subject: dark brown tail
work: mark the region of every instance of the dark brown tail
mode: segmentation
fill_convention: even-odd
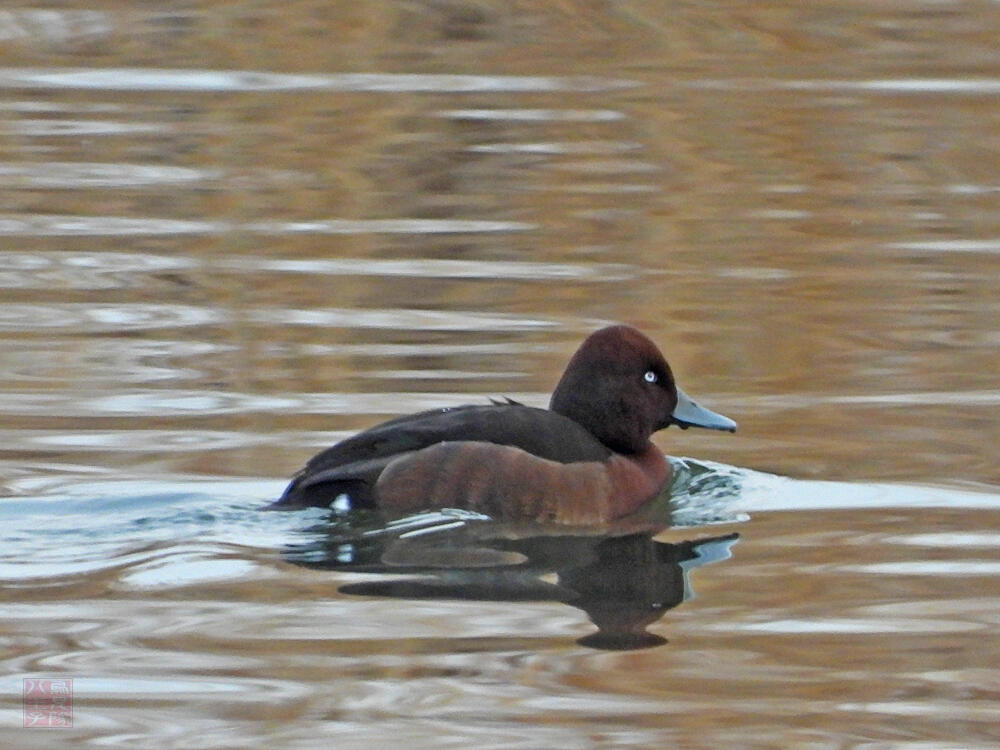
[[[375,499],[370,484],[363,479],[343,478],[321,481],[311,481],[309,477],[295,477],[278,500],[263,509],[268,510],[293,510],[309,507],[330,507],[341,497],[347,497],[345,509],[369,508],[375,507]]]

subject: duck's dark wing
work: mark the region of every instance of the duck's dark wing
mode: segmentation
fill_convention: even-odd
[[[512,404],[473,405],[427,411],[394,419],[368,429],[315,455],[295,477],[272,508],[287,508],[314,505],[327,506],[339,493],[351,495],[352,507],[372,505],[371,490],[386,464],[402,455],[445,441],[478,441],[518,447],[537,456],[562,463],[605,460],[611,452],[579,424],[552,411]]]

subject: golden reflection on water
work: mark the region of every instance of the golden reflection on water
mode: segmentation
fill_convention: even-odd
[[[74,676],[77,723],[62,736],[86,744],[134,746],[137,736],[168,746],[362,747],[405,736],[413,746],[716,746],[989,747],[997,741],[995,660],[998,401],[998,120],[1000,9],[936,3],[777,6],[457,2],[247,4],[0,9],[0,438],[0,474],[9,531],[2,547],[7,674]],[[686,390],[741,422],[737,436],[668,431],[657,439],[666,451],[828,484],[740,473],[750,523],[667,532],[671,543],[740,530],[733,557],[693,573],[695,596],[649,627],[667,645],[633,652],[599,653],[574,643],[592,631],[583,614],[558,602],[387,601],[338,592],[355,574],[305,570],[282,561],[277,550],[302,529],[253,513],[312,451],[384,416],[504,394],[541,405],[578,341],[611,319],[637,324],[661,344]],[[20,729],[18,686],[9,681],[2,703],[4,745],[47,748],[52,735]]]

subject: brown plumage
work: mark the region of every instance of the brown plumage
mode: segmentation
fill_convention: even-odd
[[[433,507],[461,507],[508,519],[530,519],[571,524],[596,524],[626,515],[656,495],[670,479],[669,464],[649,439],[652,433],[673,424],[735,430],[736,423],[696,405],[676,388],[670,368],[654,344],[637,330],[623,325],[599,330],[586,339],[570,361],[555,390],[548,410],[510,403],[440,409],[394,419],[366,430],[318,454],[295,476],[273,509],[327,505],[346,495],[352,508],[376,506],[404,512]]]

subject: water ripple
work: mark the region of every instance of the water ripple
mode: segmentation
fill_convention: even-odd
[[[643,149],[643,145],[639,142],[607,140],[595,140],[591,141],[567,142],[493,143],[473,145],[466,148],[466,151],[477,153],[508,154],[576,155],[613,154]]]
[[[985,576],[994,578],[1000,575],[1000,561],[992,560],[964,560],[919,560],[873,563],[840,566],[840,570],[874,574],[880,576],[946,576],[950,577]]]
[[[230,256],[202,261],[189,256],[172,256],[137,253],[55,251],[51,252],[0,252],[0,288],[49,289],[54,285],[75,289],[104,289],[134,286],[141,282],[129,276],[193,269],[200,266],[236,273],[288,273],[313,275],[350,276],[537,281],[560,280],[587,282],[615,282],[633,279],[639,276],[639,268],[625,264],[583,264],[518,261],[457,260],[413,258],[401,259],[334,258],[297,259]]]
[[[162,134],[169,126],[163,123],[139,123],[102,120],[8,120],[0,121],[0,131],[10,134],[31,137],[68,137],[135,134]]]
[[[218,323],[223,319],[220,312],[197,306],[165,304],[91,304],[81,303],[47,304],[16,303],[0,306],[0,331],[21,331],[35,329],[70,329],[74,333],[89,333],[113,331],[141,330],[206,325]]]
[[[783,83],[783,87],[796,90],[843,91],[860,91],[880,93],[945,94],[995,95],[1000,92],[1000,79],[992,78],[898,78],[894,79],[851,80],[814,80],[791,81]]]
[[[937,94],[994,95],[1000,92],[1000,78],[927,78],[913,77],[859,80],[835,79],[808,79],[790,80],[768,79],[703,79],[690,82],[686,86],[700,89],[744,92],[753,91],[773,91],[777,90],[819,92],[857,92],[899,94]]]
[[[158,218],[141,218],[97,216],[7,214],[0,216],[0,235],[15,236],[125,236],[199,234],[219,233],[232,230],[232,225],[224,222],[175,220]]]
[[[551,351],[544,343],[518,342],[464,343],[436,343],[430,351],[425,344],[385,343],[356,343],[333,344],[295,343],[287,342],[280,344],[262,344],[263,350],[272,355],[282,355],[293,353],[297,356],[305,355],[314,356],[395,357],[451,357],[457,354],[466,355],[513,355],[518,356],[543,353]]]
[[[461,310],[449,311],[400,308],[380,309],[334,308],[305,309],[273,308],[255,308],[244,313],[247,321],[269,326],[279,324],[311,327],[427,331],[517,332],[560,329],[589,330],[598,327],[604,321],[581,319],[538,318],[510,313],[484,313]],[[75,333],[153,329],[221,324],[230,319],[230,313],[224,310],[191,305],[134,303],[108,304],[68,303],[12,303],[0,306],[0,331],[22,331],[34,329],[70,329]]]
[[[933,532],[902,535],[886,538],[887,542],[910,546],[953,548],[961,547],[966,549],[979,547],[993,549],[1000,549],[1000,532],[985,532],[981,531],[969,532]]]
[[[937,405],[972,406],[1000,406],[1000,390],[956,390],[954,391],[921,391],[890,393],[852,394],[774,394],[741,396],[738,400],[739,405],[761,411],[781,411],[791,409],[811,408],[822,405],[876,406],[899,407]],[[723,397],[716,397],[716,401],[723,402],[727,400]],[[734,405],[738,401],[733,399]]]
[[[242,272],[251,271],[354,276],[355,275],[393,277],[475,279],[541,280],[620,281],[634,278],[639,274],[634,266],[623,264],[581,264],[472,260],[406,259],[393,260],[357,258],[315,259],[258,259],[242,257],[220,260],[216,264],[230,270]]]
[[[0,379],[9,384],[15,381],[28,382],[42,382],[55,380],[67,361],[74,361],[86,365],[85,370],[77,373],[75,379],[77,386],[111,383],[118,387],[125,383],[169,382],[174,383],[203,376],[207,364],[217,355],[235,350],[233,345],[199,341],[188,341],[167,339],[142,341],[129,337],[111,337],[88,340],[85,355],[81,357],[79,342],[73,339],[37,341],[18,339],[16,344],[7,343],[16,356],[6,357],[0,366]],[[189,366],[179,366],[178,361],[185,363]]]
[[[515,76],[347,73],[339,74],[286,74],[260,71],[145,68],[1,68],[0,73],[0,88],[60,89],[126,91],[245,92],[308,91],[411,93],[542,92],[600,92],[634,87],[639,84],[635,81],[588,76]]]
[[[147,164],[123,164],[110,162],[0,162],[0,177],[6,188],[84,189],[108,187],[119,188],[132,188],[192,183],[220,177],[222,173],[218,170]]]
[[[63,416],[76,417],[111,416],[126,417],[213,415],[243,413],[353,414],[390,415],[477,402],[486,403],[486,397],[472,396],[465,392],[293,393],[279,396],[219,391],[170,389],[166,390],[130,391],[111,394],[73,395],[54,392],[0,392],[0,409],[7,415]],[[548,394],[536,392],[514,392],[501,394],[522,402],[541,406],[548,402]]]
[[[258,432],[189,429],[184,430],[131,429],[113,430],[83,430],[69,432],[54,430],[0,430],[0,440],[8,450],[50,450],[91,452],[155,453],[205,451],[249,448],[255,446],[312,447],[330,445],[352,435],[349,431],[291,432]]]
[[[366,220],[332,219],[290,222],[265,221],[243,224],[219,220],[185,220],[144,217],[123,217],[103,216],[6,214],[0,216],[0,235],[17,236],[129,236],[207,234],[225,234],[239,231],[273,235],[296,234],[425,234],[488,233],[534,230],[538,227],[534,224],[510,221],[441,219],[372,219]]]
[[[129,277],[139,274],[151,274],[192,269],[198,264],[192,257],[172,256],[136,253],[90,252],[61,252],[0,252],[0,288],[17,289],[50,289],[54,287],[65,289],[108,289],[139,285],[138,280]]]
[[[995,253],[1000,252],[1000,239],[950,239],[948,240],[933,240],[911,241],[891,243],[887,246],[894,249],[919,252],[964,253]]]
[[[438,112],[440,118],[459,120],[549,122],[602,122],[617,121],[626,119],[625,113],[616,110],[600,109],[585,110],[579,109],[451,109]]]
[[[282,235],[303,233],[312,234],[431,234],[454,233],[487,233],[537,230],[536,224],[511,221],[403,218],[399,219],[377,219],[357,220],[335,219],[289,222],[258,222],[238,226],[242,230],[257,233]]]
[[[894,508],[951,508],[1000,510],[1000,494],[992,487],[981,490],[885,483],[857,483],[810,480],[795,480],[762,472],[736,469],[712,462],[683,459],[685,463],[703,467],[720,478],[728,476],[730,486],[711,499],[719,508],[719,515],[781,511],[860,510]],[[712,508],[702,507],[699,512],[708,513]]]
[[[167,552],[132,566],[130,570],[121,577],[121,582],[127,586],[143,588],[186,585],[218,580],[230,580],[248,575],[256,571],[257,565],[253,561],[220,555],[216,545],[187,545],[176,545]]]
[[[33,8],[20,8],[0,11],[0,40],[9,41],[24,39],[39,39],[49,43],[63,44],[76,39],[104,38],[110,34],[113,28],[113,16],[100,10]]]
[[[436,331],[501,331],[508,332],[556,329],[567,323],[553,318],[543,319],[508,313],[481,313],[464,311],[425,310],[400,308],[388,309],[324,308],[320,309],[258,309],[247,311],[252,321],[267,325],[281,324],[286,325],[373,329]]]
[[[128,272],[154,272],[192,268],[197,265],[195,259],[188,257],[139,253],[97,252],[0,252],[0,271],[14,270],[19,271],[42,272],[61,265],[76,272],[83,270],[110,270]]]
[[[563,162],[555,165],[557,169],[584,174],[609,175],[617,175],[650,173],[659,172],[662,168],[652,163],[635,159],[620,159],[616,160],[598,160],[574,162]]]
[[[874,618],[831,618],[770,620],[763,622],[731,623],[710,627],[714,630],[735,631],[757,633],[783,634],[871,634],[942,633],[975,631],[988,629],[985,625],[957,620],[950,620],[922,618],[889,618],[883,617]]]

